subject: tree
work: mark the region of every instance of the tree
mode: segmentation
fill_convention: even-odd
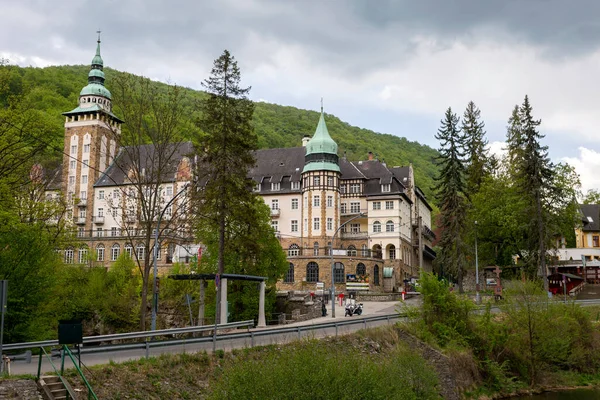
[[[600,204],[600,192],[596,189],[589,189],[585,195],[584,194],[582,203],[585,204]]]
[[[240,87],[241,75],[237,62],[226,49],[221,56],[215,60],[210,77],[202,83],[209,96],[201,102],[202,116],[198,122],[199,127],[206,133],[199,140],[200,157],[203,170],[202,177],[203,184],[200,195],[199,212],[201,219],[198,223],[207,225],[199,231],[200,240],[204,242],[207,238],[202,232],[216,232],[218,237],[217,262],[217,273],[221,274],[225,272],[227,241],[232,239],[231,231],[238,223],[234,217],[241,215],[237,210],[253,207],[255,195],[251,192],[252,184],[248,178],[248,172],[255,162],[252,151],[257,149],[258,145],[257,137],[251,124],[254,106],[247,96],[250,89]],[[220,320],[220,307],[217,307],[217,320]]]
[[[462,131],[465,137],[466,167],[466,190],[469,196],[478,191],[485,176],[489,172],[488,142],[485,137],[484,122],[480,120],[480,111],[471,100],[468,104],[463,116],[462,125]]]
[[[193,150],[191,144],[178,142],[182,118],[184,114],[180,88],[172,85],[157,87],[147,78],[124,74],[114,80],[113,89],[117,113],[126,121],[122,132],[113,126],[110,133],[121,147],[111,167],[117,174],[109,173],[105,174],[109,186],[119,185],[106,200],[130,247],[136,247],[131,256],[137,265],[142,281],[140,312],[140,329],[145,330],[149,306],[148,293],[155,246],[161,249],[161,240],[166,240],[169,245],[192,240],[186,221],[188,217],[189,183],[192,179],[192,160]],[[159,232],[159,244],[154,243],[159,217],[161,222]],[[153,293],[157,296],[157,288],[153,287]]]
[[[463,290],[462,283],[466,263],[465,226],[467,206],[465,180],[465,168],[463,163],[464,151],[464,137],[461,133],[459,126],[459,118],[449,107],[445,114],[445,119],[441,121],[441,126],[435,138],[440,141],[440,155],[436,160],[440,173],[437,178],[438,186],[436,192],[436,197],[439,202],[440,212],[440,226],[442,230],[439,244],[441,249],[437,262],[442,265],[445,271],[449,271],[456,277],[461,294]]]

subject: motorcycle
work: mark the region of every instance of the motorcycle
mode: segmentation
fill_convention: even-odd
[[[363,310],[363,303],[356,303],[350,302],[346,304],[345,309],[345,316],[361,315]]]

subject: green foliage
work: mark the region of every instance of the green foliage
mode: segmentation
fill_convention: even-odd
[[[211,388],[210,399],[348,399],[391,399],[395,398],[410,399],[439,399],[435,386],[437,380],[434,373],[421,357],[400,345],[388,354],[367,355],[349,345],[334,347],[319,341],[311,340],[263,353],[260,358],[249,359],[244,362],[230,362],[224,365]]]

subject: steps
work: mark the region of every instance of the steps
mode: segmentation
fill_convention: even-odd
[[[71,389],[70,385],[65,386],[58,376],[41,376],[38,382],[38,385],[43,392],[45,396],[48,400],[60,400],[67,399],[67,394],[69,393],[68,398],[76,400],[77,398],[74,394],[72,389]]]

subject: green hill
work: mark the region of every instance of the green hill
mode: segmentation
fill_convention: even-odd
[[[331,135],[338,144],[341,155],[345,152],[348,159],[355,160],[366,159],[369,151],[391,166],[396,166],[413,164],[417,183],[432,202],[432,190],[436,168],[433,161],[438,152],[430,147],[394,135],[377,133],[370,130],[352,126],[331,115],[327,115],[327,124]],[[73,109],[77,104],[79,92],[86,84],[89,66],[58,66],[42,68],[7,66],[0,67],[10,69],[10,92],[17,95],[28,88],[34,89],[31,95],[31,106],[46,113],[49,123],[53,125],[52,131],[57,133],[49,141],[58,149],[62,149],[63,127],[64,120],[61,113]],[[307,134],[312,135],[318,121],[318,112],[260,102],[256,106],[254,121],[261,148],[288,147],[300,146],[302,137]],[[191,112],[187,114],[191,125],[195,116],[195,106],[205,93],[184,87],[184,102]],[[121,72],[106,67],[107,87],[111,90],[111,79]],[[166,84],[154,82],[158,87]],[[0,105],[6,100],[0,97]],[[185,140],[185,132],[181,136]]]

